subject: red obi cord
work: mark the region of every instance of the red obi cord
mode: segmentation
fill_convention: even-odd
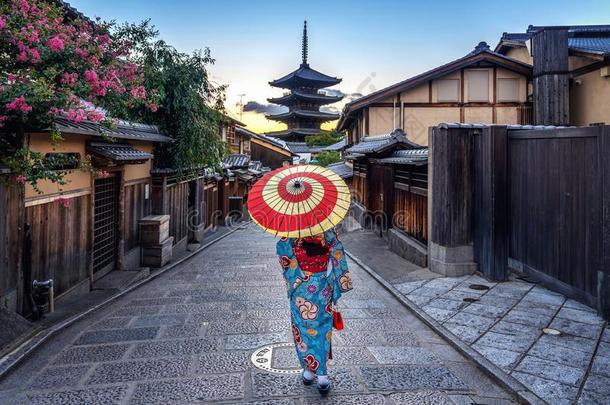
[[[299,265],[303,271],[313,273],[325,272],[327,269],[330,249],[326,244],[324,240],[316,237],[309,237],[297,239],[294,245],[294,252]]]

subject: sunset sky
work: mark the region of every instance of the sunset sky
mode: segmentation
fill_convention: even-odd
[[[282,128],[263,116],[271,108],[265,99],[282,94],[281,90],[269,87],[268,82],[297,68],[301,59],[301,37],[303,20],[308,20],[309,36],[309,61],[312,68],[344,79],[335,89],[347,95],[348,100],[359,94],[366,94],[462,56],[471,51],[478,42],[486,41],[494,48],[503,32],[523,32],[529,25],[610,24],[610,0],[555,1],[514,0],[510,2],[480,1],[360,1],[255,1],[133,0],[68,0],[71,4],[90,17],[99,16],[103,19],[134,22],[150,18],[165,40],[181,51],[188,52],[209,46],[217,62],[211,69],[213,80],[228,85],[227,108],[238,118],[240,93],[249,111],[243,113],[242,121],[253,131],[263,132]],[[340,111],[343,103],[332,106]]]

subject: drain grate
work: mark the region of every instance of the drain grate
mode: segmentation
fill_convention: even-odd
[[[488,290],[491,288],[485,285],[479,284],[472,284],[468,286],[470,287],[468,288],[475,290],[479,290],[481,291]]]
[[[302,368],[283,368],[273,367],[273,353],[275,349],[290,348],[294,349],[294,343],[283,342],[267,345],[255,350],[250,359],[252,364],[259,369],[268,372],[282,374],[298,374],[302,372]]]
[[[480,300],[477,298],[471,297],[467,297],[462,299],[464,300],[462,301],[470,303],[478,302]]]

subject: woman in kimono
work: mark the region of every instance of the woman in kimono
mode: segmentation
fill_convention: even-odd
[[[335,229],[332,229],[316,236],[300,238],[282,238],[277,244],[277,251],[283,271],[283,275],[286,282],[291,309],[292,330],[298,358],[303,369],[303,383],[311,386],[317,374],[317,388],[323,396],[330,391],[331,385],[327,373],[327,359],[332,358],[331,343],[333,320],[333,308],[343,293],[352,289],[352,284],[342,244],[338,239]]]

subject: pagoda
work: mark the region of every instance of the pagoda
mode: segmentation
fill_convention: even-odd
[[[341,79],[323,74],[311,68],[308,63],[308,48],[307,24],[305,20],[304,25],[302,43],[302,62],[298,69],[276,80],[269,82],[270,86],[290,90],[281,97],[267,99],[271,103],[287,106],[289,111],[279,114],[267,115],[267,119],[283,122],[289,127],[285,130],[267,133],[268,136],[278,137],[290,142],[304,142],[306,136],[321,133],[320,125],[324,122],[335,120],[339,118],[339,114],[320,112],[320,106],[334,103],[341,100],[343,96],[332,96],[319,92],[319,90],[341,83]]]

